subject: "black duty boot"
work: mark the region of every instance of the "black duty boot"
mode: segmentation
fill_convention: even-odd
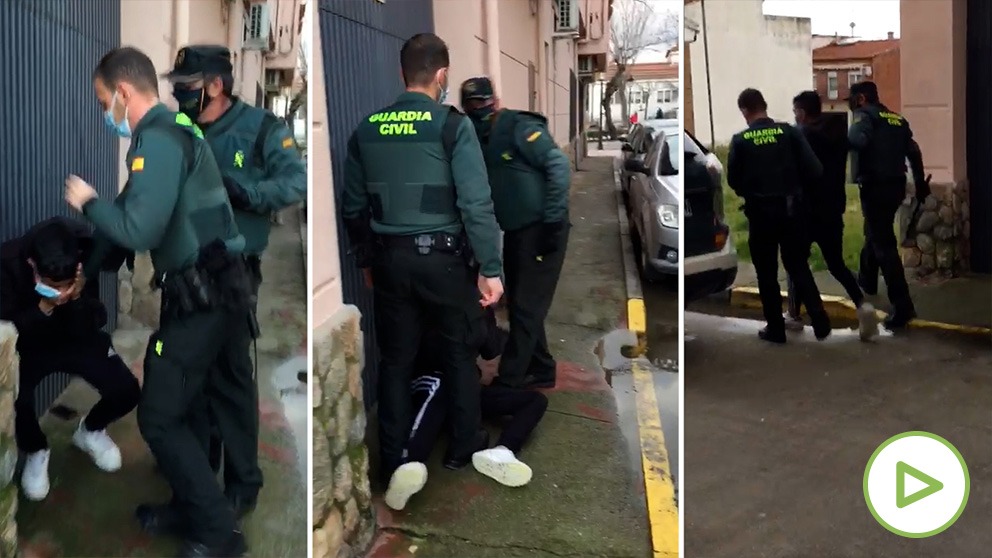
[[[825,339],[830,335],[832,330],[829,318],[827,314],[824,311],[823,313],[811,318],[814,334],[817,340],[821,341]]]
[[[245,555],[247,551],[247,544],[243,534],[239,531],[232,531],[224,542],[213,546],[193,541],[185,541],[179,554],[179,558],[239,558]]]
[[[465,455],[451,456],[446,456],[443,465],[446,469],[455,470],[463,468],[472,462],[472,455],[476,452],[484,449],[488,449],[489,445],[489,434],[485,429],[480,429],[477,433],[477,442],[472,450]]]
[[[767,326],[758,331],[758,337],[764,341],[776,344],[785,344],[787,340],[784,327],[780,329]]]
[[[184,536],[184,525],[179,511],[169,504],[140,504],[135,511],[135,515],[142,530],[149,535],[158,536]]]
[[[904,311],[896,311],[885,319],[883,323],[886,328],[891,331],[905,328],[911,321],[917,317],[915,309],[912,309]]]

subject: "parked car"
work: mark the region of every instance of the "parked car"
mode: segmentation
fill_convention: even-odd
[[[635,248],[638,252],[642,276],[647,282],[655,282],[668,277],[677,278],[679,271],[679,136],[675,134],[656,133],[643,159],[630,158],[625,163],[627,171],[630,175],[629,198],[629,220]]]
[[[654,130],[641,124],[635,124],[631,128],[627,135],[625,140],[621,147],[621,188],[625,198],[629,193],[631,174],[627,169],[627,161],[632,160],[639,161],[643,161],[648,149],[654,140]]]
[[[684,139],[686,158],[691,155],[705,165],[710,179],[701,185],[686,184],[684,194],[684,241],[683,266],[685,298],[686,303],[725,291],[733,285],[738,272],[738,259],[729,228],[724,221],[722,178],[723,169],[719,159],[685,130]]]

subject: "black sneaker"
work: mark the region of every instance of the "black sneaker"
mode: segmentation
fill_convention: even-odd
[[[228,496],[228,500],[230,503],[236,519],[240,520],[253,511],[257,505],[257,496],[244,496],[239,494],[239,495]]]
[[[759,330],[758,335],[759,339],[768,342],[778,344],[785,344],[787,340],[784,327],[780,330],[771,328],[766,326],[766,327]]]
[[[223,543],[211,546],[199,542],[191,541],[185,541],[179,554],[179,558],[239,558],[243,556],[247,553],[247,544],[243,534],[239,531],[232,531]]]
[[[181,514],[170,504],[140,504],[135,511],[135,516],[142,530],[149,535],[158,536],[184,536],[184,525]]]
[[[463,468],[471,463],[473,454],[478,451],[489,448],[489,434],[486,430],[480,429],[477,433],[477,438],[475,446],[467,455],[451,456],[446,456],[442,466],[450,470],[457,470]]]

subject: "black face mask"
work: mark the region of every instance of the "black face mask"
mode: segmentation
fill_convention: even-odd
[[[486,106],[466,111],[466,115],[470,118],[474,125],[479,136],[482,138],[488,137],[492,125],[492,121],[495,111],[495,107],[491,105]]]
[[[174,88],[173,95],[178,103],[180,112],[188,116],[194,123],[198,122],[198,119],[203,110],[208,106],[213,99],[207,96],[203,88],[195,89]]]

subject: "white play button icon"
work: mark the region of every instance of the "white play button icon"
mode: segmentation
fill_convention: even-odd
[[[881,444],[872,456],[866,468],[863,482],[865,498],[872,515],[887,529],[896,534],[912,538],[923,538],[935,535],[949,528],[964,511],[970,490],[970,478],[963,458],[956,448],[946,440],[931,433],[916,431],[898,435]]]

